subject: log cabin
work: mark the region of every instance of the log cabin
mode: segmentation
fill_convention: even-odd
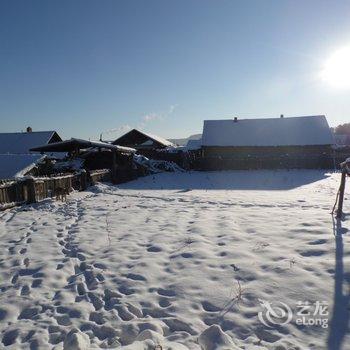
[[[202,156],[201,167],[206,170],[235,169],[290,168],[331,168],[333,164],[333,147],[334,142],[332,134],[325,116],[321,115],[315,116],[291,117],[285,118],[282,114],[280,118],[240,119],[236,118],[225,120],[204,120],[201,152]]]

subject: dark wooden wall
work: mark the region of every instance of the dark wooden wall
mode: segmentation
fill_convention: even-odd
[[[330,145],[321,145],[319,146],[289,146],[267,147],[203,147],[202,152],[202,157],[197,160],[196,167],[202,170],[259,169],[273,169],[277,168],[286,169],[329,169],[334,168],[335,164],[334,159],[334,152]]]
[[[313,155],[319,156],[325,154],[332,154],[332,149],[330,145],[321,145],[317,146],[288,146],[266,147],[213,147],[203,146],[203,157],[216,157],[218,156],[226,158],[233,158],[251,156],[255,156],[264,157],[273,156],[294,155],[298,156]]]

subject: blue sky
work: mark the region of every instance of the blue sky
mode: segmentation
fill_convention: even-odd
[[[166,137],[182,137],[202,131],[202,120],[238,117],[268,117],[325,114],[331,126],[350,121],[350,89],[336,89],[320,78],[320,72],[328,56],[341,47],[350,45],[350,1],[295,1],[161,0],[75,0],[65,1],[0,0],[0,131],[19,131],[30,125],[35,130],[55,129],[64,137],[98,138],[102,131],[105,139],[111,139],[132,126]]]

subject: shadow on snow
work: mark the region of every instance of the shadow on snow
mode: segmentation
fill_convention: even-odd
[[[342,227],[342,220],[338,219],[332,219],[337,221],[333,223],[335,239],[335,266],[334,289],[334,301],[331,322],[329,328],[329,333],[327,343],[327,349],[332,350],[338,350],[342,349],[343,341],[348,331],[349,319],[350,309],[349,311],[350,293],[349,289],[350,281],[350,275],[344,272],[343,255],[344,255],[343,236],[348,230]]]
[[[155,175],[151,175],[120,185],[120,189],[178,190],[182,192],[187,192],[191,190],[288,190],[319,181],[328,177],[329,173],[324,170],[253,170],[251,171],[223,171],[203,172],[195,171],[180,173],[160,173]]]

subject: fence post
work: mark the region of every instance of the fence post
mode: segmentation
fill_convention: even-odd
[[[27,202],[30,203],[35,203],[36,201],[35,183],[35,180],[32,178],[28,178],[26,181],[27,191],[28,199],[27,197]]]
[[[116,165],[117,161],[117,155],[116,151],[112,151],[113,155],[112,153],[112,183],[116,183],[117,181],[117,163]]]
[[[339,198],[337,214],[337,218],[339,218],[339,220],[342,216],[343,208],[343,203],[345,187],[346,175],[346,170],[344,169],[342,169],[341,180],[341,182],[339,190]]]
[[[81,177],[81,189],[82,191],[86,190],[87,186],[88,188],[87,179],[87,173],[85,169],[84,168],[81,172],[80,179]]]

